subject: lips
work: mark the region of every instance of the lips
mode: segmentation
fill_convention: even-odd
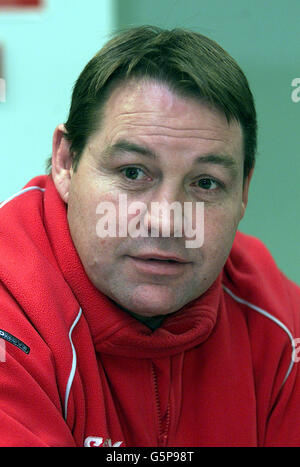
[[[145,274],[167,276],[176,276],[180,275],[185,272],[187,268],[191,263],[180,257],[176,255],[171,255],[147,253],[148,254],[141,254],[137,256],[128,256],[134,268],[140,273]]]
[[[149,253],[147,254],[142,254],[135,256],[134,257],[134,258],[144,260],[164,261],[174,262],[183,263],[188,263],[190,262],[176,255],[166,255],[153,253]]]

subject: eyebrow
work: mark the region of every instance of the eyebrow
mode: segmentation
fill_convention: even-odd
[[[148,148],[149,147],[139,145],[135,143],[130,142],[126,140],[120,140],[113,144],[114,145],[109,146],[105,149],[103,154],[105,158],[108,158],[124,153],[124,154],[129,152],[148,157],[153,159],[157,159],[156,153]]]
[[[158,158],[157,154],[152,150],[146,146],[142,146],[138,144],[123,139],[118,141],[112,145],[106,148],[103,154],[105,158],[109,158],[114,156],[121,155],[127,153],[135,153],[139,155],[147,157],[154,160]],[[194,159],[193,163],[209,164],[213,164],[218,165],[231,170],[233,174],[237,173],[238,169],[236,160],[232,157],[228,155],[218,154],[205,154]]]

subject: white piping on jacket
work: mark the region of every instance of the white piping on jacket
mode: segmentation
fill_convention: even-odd
[[[285,331],[289,338],[291,342],[292,349],[292,353],[291,362],[288,369],[284,379],[282,383],[281,388],[285,383],[293,367],[294,363],[293,356],[295,349],[295,344],[294,339],[289,329],[279,320],[268,312],[257,306],[237,296],[229,289],[225,286],[223,284],[223,289],[235,300],[240,303],[247,305],[247,306],[268,318],[275,323],[282,329]]]
[[[72,337],[71,338],[72,334],[74,328],[78,322],[80,318],[82,313],[81,307],[70,329],[69,334],[69,338],[72,350],[72,363],[70,372],[66,388],[65,398],[64,415],[65,420],[67,420],[67,413],[69,396],[75,373],[77,364],[77,360],[76,351],[73,344]]]
[[[12,200],[21,195],[29,191],[34,190],[38,190],[44,192],[45,190],[46,189],[36,186],[32,186],[27,188],[26,188],[18,192],[7,199],[1,203],[0,204],[0,208],[1,208]]]

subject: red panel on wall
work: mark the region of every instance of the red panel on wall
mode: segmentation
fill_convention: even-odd
[[[0,9],[2,6],[7,7],[40,7],[42,2],[42,0],[0,0]]]

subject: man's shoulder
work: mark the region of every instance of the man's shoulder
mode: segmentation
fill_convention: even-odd
[[[45,199],[49,178],[45,176],[40,176],[33,179],[21,190],[0,204],[0,279],[7,293],[16,298],[19,304],[29,297],[36,297],[43,293],[45,297],[49,288],[54,293],[59,283],[65,283],[53,252],[51,240],[48,234],[45,216]],[[2,298],[6,295],[3,290]]]
[[[35,234],[42,224],[43,216],[43,200],[48,176],[39,176],[34,178],[21,189],[0,203],[0,230],[2,241],[0,244],[0,250],[4,240],[7,247],[10,244],[16,244],[24,234],[28,241],[31,236],[35,237]]]
[[[52,238],[48,234],[45,203],[49,186],[49,176],[41,176],[33,179],[21,190],[1,204],[0,211],[0,301],[1,305],[0,314],[2,326],[7,325],[6,331],[14,334],[15,324],[21,321],[32,323],[41,320],[44,326],[45,315],[51,321],[50,316],[53,320],[66,319],[68,327],[78,309],[78,304],[62,273],[53,250]],[[53,229],[60,230],[60,225],[57,221]],[[60,313],[63,308],[64,313]]]
[[[266,245],[258,238],[254,236],[244,233],[240,231],[237,231],[230,254],[230,260],[235,263],[239,263],[239,267],[244,267],[249,268],[249,266],[260,271],[267,269],[271,266],[277,268],[275,261]]]
[[[48,178],[45,174],[34,178],[27,183],[23,188],[18,191],[14,193],[6,199],[0,202],[0,209],[1,223],[4,223],[7,218],[18,211],[21,208],[26,206],[30,203],[37,202],[37,196],[41,198],[45,190]]]
[[[273,285],[278,281],[290,284],[300,293],[300,286],[296,284],[287,277],[279,267],[271,253],[265,244],[259,238],[238,231],[236,235],[227,261],[225,267],[228,274],[237,278],[242,283],[257,283],[258,279],[264,281],[260,284],[261,288]]]
[[[34,250],[43,248],[45,244],[46,234],[44,226],[44,201],[44,196],[47,180],[47,176],[40,176],[33,179],[19,191],[0,203],[0,262],[3,267],[8,267],[18,263],[19,267],[26,267],[26,261],[30,262],[34,254]]]
[[[232,248],[224,269],[224,282],[223,286],[227,295],[230,295],[233,300],[243,305],[248,309],[256,312],[267,317],[274,322],[281,323],[293,332],[300,333],[300,287],[286,276],[278,266],[272,255],[264,243],[259,239],[253,236],[241,232],[237,232]]]

